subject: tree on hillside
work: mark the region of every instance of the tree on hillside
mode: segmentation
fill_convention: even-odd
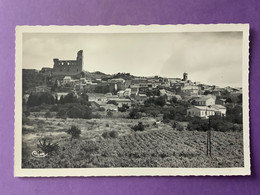
[[[133,78],[132,74],[131,76],[130,73],[120,73],[120,72],[112,76],[112,78],[121,78],[125,80],[132,80]]]
[[[176,104],[178,101],[177,97],[173,96],[175,97],[172,97],[170,102],[173,104]]]
[[[85,72],[82,71],[81,73],[81,77],[84,78],[85,78]]]
[[[132,119],[137,119],[141,118],[141,113],[139,113],[138,109],[134,108],[134,110],[133,108],[129,114],[129,117]]]
[[[27,104],[30,108],[31,107],[39,105],[39,99],[37,95],[33,94],[31,94],[28,99]]]
[[[113,112],[112,111],[108,111],[107,114],[108,117],[112,117],[113,116]]]
[[[64,96],[62,94],[58,102],[58,103],[63,104],[64,104]]]
[[[82,118],[87,119],[91,119],[92,117],[92,111],[88,106],[85,110],[84,117]]]
[[[46,92],[45,93],[37,94],[31,94],[28,99],[27,105],[31,107],[40,105],[45,103],[46,104],[54,104],[55,100],[54,102],[54,98],[51,93]]]
[[[76,139],[80,138],[81,130],[77,127],[73,125],[74,126],[70,126],[72,127],[66,132],[70,135],[71,135],[71,142],[72,140],[72,139]]]
[[[89,105],[89,98],[87,94],[86,93],[85,91],[84,93],[82,93],[79,99],[79,102],[83,105]]]
[[[232,99],[230,97],[226,99],[226,103],[232,103]]]
[[[226,105],[227,109],[226,115],[226,119],[230,122],[240,124],[244,123],[243,122],[242,107],[242,105],[235,105],[234,107],[231,105]]]
[[[165,98],[163,97],[158,97],[156,98],[152,97],[144,101],[144,105],[147,106],[157,105],[162,107],[163,106],[166,104]]]
[[[39,96],[39,104],[44,104],[42,103],[49,104],[54,104],[54,98],[51,93],[45,92],[46,93],[41,93]]]
[[[155,99],[155,105],[158,105],[162,107],[166,104],[165,98],[163,97],[159,97]]]
[[[77,97],[73,94],[75,93],[70,93],[66,95],[63,100],[65,104],[66,103],[77,103],[78,102]]]

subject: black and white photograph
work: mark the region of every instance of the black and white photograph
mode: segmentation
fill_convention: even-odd
[[[206,25],[92,26],[16,26],[15,135],[15,176],[95,176],[194,175],[250,175],[249,130],[249,87],[248,82],[249,28],[247,24],[213,24]]]

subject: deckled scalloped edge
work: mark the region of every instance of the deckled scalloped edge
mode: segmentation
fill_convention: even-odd
[[[20,25],[16,26],[15,33],[15,81],[14,89],[15,93],[14,112],[14,175],[16,177],[93,177],[136,176],[247,176],[251,174],[251,168],[250,137],[250,95],[249,81],[250,67],[249,61],[250,53],[250,31],[249,24],[241,23],[220,23],[216,24],[210,23],[208,24],[167,24],[163,25],[157,24],[145,25],[147,24],[131,25],[86,25],[87,26],[79,25]],[[247,82],[243,77],[243,104],[246,104],[247,116],[244,116],[243,117],[243,127],[247,125],[248,132],[244,132],[244,127],[243,130],[243,142],[248,141],[247,149],[244,142],[244,164],[249,163],[247,169],[246,167],[242,168],[79,168],[74,168],[70,169],[71,173],[77,170],[80,172],[83,172],[83,170],[101,170],[102,173],[106,169],[112,172],[118,172],[112,174],[88,174],[87,171],[83,174],[59,174],[70,170],[68,168],[50,169],[23,169],[16,164],[21,162],[21,158],[17,163],[17,153],[19,153],[18,148],[20,151],[20,158],[22,148],[21,148],[22,141],[20,136],[20,141],[18,144],[17,137],[17,133],[15,129],[17,129],[17,102],[18,98],[16,97],[17,89],[18,82],[21,81],[21,78],[17,78],[18,69],[17,65],[18,61],[17,58],[20,51],[18,49],[17,38],[19,34],[17,29],[24,28],[31,28],[40,27],[49,28],[53,27],[55,28],[66,27],[73,28],[71,27],[88,28],[104,28],[131,27],[129,28],[156,27],[160,28],[169,27],[192,27],[199,28],[198,26],[206,27],[225,26],[232,26],[232,25],[236,26],[243,25],[244,27],[243,33],[247,33],[247,38],[242,41],[247,43],[245,47],[242,48],[248,52],[243,51],[243,61],[242,69],[243,75],[247,75]],[[172,171],[177,170],[181,170],[184,172],[188,172],[190,171],[194,173],[177,173],[171,174],[166,173],[148,174],[149,173],[141,174],[137,174],[132,172],[134,169],[138,171],[137,169],[149,170],[156,169],[167,169]],[[224,173],[201,173],[195,174],[194,170],[200,171],[200,169],[205,169],[208,171],[215,169],[220,170],[224,170]],[[25,173],[24,170],[31,172],[36,172],[34,171],[40,170],[43,172],[52,172],[49,174],[45,174]],[[230,174],[228,170],[233,170],[232,169],[245,171],[243,173],[239,173],[235,172]],[[249,123],[244,125],[244,118],[246,117]],[[53,174],[54,170],[55,171],[61,172],[57,174]],[[243,115],[245,114],[244,107],[246,105],[243,105]],[[248,100],[245,103],[244,97]],[[249,158],[246,163],[245,158]],[[126,174],[125,171],[131,171]],[[18,68],[22,69],[22,65]],[[22,117],[20,115],[20,123]],[[248,86],[245,89],[245,84]],[[186,31],[189,32],[195,32],[193,31]],[[205,32],[204,30],[199,32]],[[246,64],[244,61],[248,61]],[[21,143],[19,146],[16,145]],[[244,92],[246,90],[246,95]]]

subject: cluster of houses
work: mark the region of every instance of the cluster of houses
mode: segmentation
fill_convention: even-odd
[[[44,85],[35,87],[27,91],[26,98],[27,100],[30,93],[36,93],[49,92],[53,94],[58,101],[63,96],[65,96],[69,93],[73,93],[79,95],[83,93],[87,93],[89,100],[93,106],[102,107],[106,110],[110,110],[117,111],[119,107],[125,106],[130,107],[135,103],[143,104],[146,99],[149,98],[149,91],[159,90],[159,94],[151,94],[154,96],[161,96],[165,97],[166,101],[171,101],[174,97],[176,101],[193,101],[193,106],[187,109],[187,115],[192,116],[197,116],[207,118],[208,116],[215,115],[226,116],[225,98],[216,98],[219,97],[228,97],[242,93],[241,88],[234,88],[228,87],[224,88],[220,88],[216,86],[202,84],[198,82],[193,82],[188,79],[188,74],[184,73],[182,78],[164,78],[156,76],[152,77],[133,77],[132,79],[114,78],[113,77],[105,79],[88,79],[82,76],[81,78],[69,76],[65,76],[55,80],[55,90],[51,89],[51,87]],[[116,102],[116,104],[110,104],[111,101]]]
[[[101,107],[105,109],[105,111],[118,111],[118,108],[125,106],[129,108],[132,104],[132,100],[129,98],[121,98],[117,95],[114,95],[111,93],[104,94],[100,93],[88,93],[88,99],[92,106],[93,107],[97,106],[95,107],[99,108]],[[114,102],[115,103],[110,103],[110,102]]]
[[[187,115],[190,116],[196,116],[204,118],[208,118],[208,117],[213,115],[226,116],[226,107],[222,105],[218,104],[215,104],[216,98],[216,96],[211,95],[208,95],[200,97],[194,99],[195,105],[188,109],[187,110]]]

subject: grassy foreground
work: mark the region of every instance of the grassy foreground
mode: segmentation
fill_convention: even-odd
[[[155,119],[151,118],[142,119],[143,124],[147,127],[141,132],[135,132],[130,128],[139,122],[134,119],[117,118],[85,119],[66,119],[68,120],[53,118],[38,118],[31,116],[29,125],[23,125],[23,155],[22,168],[75,168],[98,167],[191,167],[202,167],[243,167],[243,139],[242,132],[212,132],[212,157],[206,156],[206,132],[196,131],[178,131],[173,129],[171,125],[161,123],[156,126],[153,125]],[[59,148],[58,152],[43,158],[36,158],[31,155],[32,151],[39,150],[37,147],[38,140],[43,137],[49,137],[54,142],[59,144]],[[82,131],[81,138],[71,140],[69,135],[65,132],[73,125],[78,126]],[[104,137],[104,132],[110,132],[115,130],[118,134],[113,137]]]

